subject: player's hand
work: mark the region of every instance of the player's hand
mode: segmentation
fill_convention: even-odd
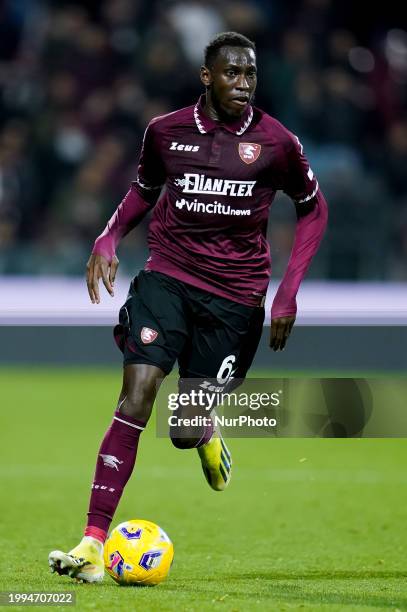
[[[91,254],[87,264],[86,278],[88,291],[90,299],[93,304],[100,304],[99,283],[99,279],[102,278],[105,288],[112,297],[114,296],[114,282],[119,262],[118,258],[114,256],[111,263],[102,255]]]
[[[283,317],[272,319],[271,324],[270,343],[270,347],[275,351],[284,349],[287,340],[290,334],[296,318],[294,315],[289,317]]]

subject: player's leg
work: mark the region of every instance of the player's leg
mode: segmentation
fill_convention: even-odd
[[[115,339],[124,354],[124,369],[123,384],[118,403],[113,419],[99,450],[88,515],[88,521],[83,541],[69,553],[54,551],[48,556],[52,570],[89,582],[100,581],[103,577],[103,564],[101,560],[104,539],[123,490],[133,470],[137,452],[139,438],[149,418],[160,381],[170,372],[178,355],[182,351],[187,335],[182,299],[167,277],[154,273],[142,273],[132,283],[127,300],[120,312],[120,323],[115,329]]]
[[[165,375],[164,371],[156,366],[141,364],[128,364],[124,366],[123,377],[123,385],[118,404],[111,424],[105,435],[99,450],[89,509],[87,527],[84,534],[92,536],[103,542],[106,538],[107,532],[125,486],[133,470],[137,454],[139,439],[150,417],[158,388]]]
[[[180,370],[179,393],[203,392],[208,393],[215,388],[220,392],[229,391],[241,383],[252,363],[261,336],[264,319],[264,309],[245,306],[192,288],[191,292],[195,300],[195,318],[191,336],[179,358]],[[179,417],[182,425],[171,427],[170,434],[172,441],[177,448],[191,448],[201,446],[212,436],[213,427],[208,419],[200,419],[201,425],[185,425],[183,421],[192,419],[197,416],[204,416],[209,413],[208,406],[200,405],[181,406],[173,415]]]
[[[253,308],[247,319],[247,332],[239,336],[234,348],[231,343],[229,350],[224,343],[224,357],[220,363],[219,369],[216,374],[216,383],[226,384],[225,390],[230,391],[236,388],[245,377],[253,361],[262,333],[264,318],[264,308]],[[219,430],[215,431],[211,438],[197,445],[197,449],[201,462],[202,469],[209,485],[215,490],[224,490],[229,483],[231,478],[232,460],[231,454]],[[222,356],[221,343],[219,345],[218,355]],[[228,333],[227,338],[232,340]],[[237,358],[232,361],[232,357]]]
[[[264,308],[249,307],[214,296],[205,295],[201,301],[195,294],[198,305],[196,309],[197,321],[194,327],[192,340],[188,344],[179,359],[181,376],[187,379],[183,384],[192,384],[191,379],[196,379],[199,386],[203,387],[208,380],[223,392],[236,388],[237,381],[244,379],[252,362],[260,340],[264,318]],[[205,476],[211,487],[216,490],[224,490],[230,481],[232,461],[230,453],[219,431],[214,431],[213,424],[204,420],[201,428],[189,429],[172,428],[170,433],[173,444],[179,448],[197,448]],[[189,406],[180,412],[189,413],[193,409]]]
[[[172,422],[169,433],[171,441],[176,448],[184,450],[186,449],[197,448],[206,442],[212,437],[214,429],[212,420],[209,411],[205,409],[204,402],[195,399],[200,390],[200,379],[191,377],[185,378],[181,377],[178,382],[178,396],[190,396],[191,402],[187,405],[183,404],[171,412]]]
[[[112,519],[124,489],[133,470],[137,454],[139,439],[150,417],[158,387],[165,374],[163,370],[155,366],[142,364],[129,364],[124,367],[122,390],[112,422],[104,437],[98,453],[96,468],[90,499],[87,525],[81,542],[67,554],[58,550],[50,552],[49,561],[51,569],[61,575],[66,574],[74,578],[88,582],[100,582],[104,576],[103,546]]]

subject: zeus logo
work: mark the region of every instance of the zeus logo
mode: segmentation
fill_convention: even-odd
[[[175,179],[175,185],[183,188],[183,193],[196,194],[209,194],[224,195],[236,197],[251,197],[256,181],[238,181],[226,179],[214,179],[201,174],[185,173],[183,179]]]
[[[199,150],[200,146],[196,145],[180,144],[177,142],[173,141],[170,146],[169,150],[184,151],[192,152],[196,152]]]

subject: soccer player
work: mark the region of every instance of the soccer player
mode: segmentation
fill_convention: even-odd
[[[127,300],[120,312],[115,338],[124,355],[123,385],[113,419],[100,446],[90,500],[87,525],[82,542],[68,553],[53,550],[48,557],[51,570],[88,582],[101,582],[104,572],[102,553],[104,540],[123,491],[134,467],[139,439],[149,419],[159,384],[178,360],[180,379],[210,378],[222,385],[234,378],[244,378],[252,362],[262,331],[264,316],[264,303],[270,275],[270,256],[266,233],[269,209],[277,190],[282,190],[293,199],[298,214],[292,253],[272,305],[270,347],[275,350],[283,349],[295,320],[297,291],[322,237],[327,219],[326,203],[297,137],[275,119],[251,104],[257,84],[255,43],[237,33],[221,33],[208,44],[200,76],[205,92],[194,105],[151,120],[146,130],[136,180],[96,241],[87,266],[87,286],[92,303],[100,303],[99,279],[112,297],[118,262],[115,251],[121,239],[152,210],[148,235],[150,255],[144,268],[132,282]],[[171,439],[177,448],[197,448],[207,482],[214,490],[223,490],[230,480],[231,456],[221,436],[213,436],[213,425],[188,431],[170,430]]]

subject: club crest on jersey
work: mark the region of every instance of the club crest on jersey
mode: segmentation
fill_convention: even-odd
[[[240,157],[244,163],[249,164],[255,162],[258,158],[260,154],[261,150],[261,145],[253,143],[239,143],[238,150],[239,148],[239,153]]]
[[[141,340],[143,344],[147,344],[151,343],[156,339],[158,335],[157,331],[147,327],[143,327],[140,334]]]

